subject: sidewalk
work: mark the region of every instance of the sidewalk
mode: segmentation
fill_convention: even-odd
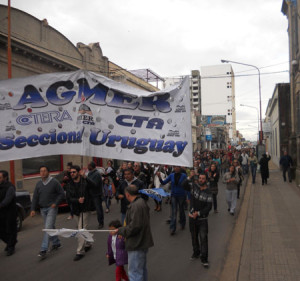
[[[270,178],[267,185],[262,186],[259,172],[256,178],[256,183],[252,185],[250,177],[249,178],[243,203],[230,244],[224,268],[222,274],[221,281],[251,281],[296,281],[300,279],[300,190],[296,187],[295,183],[283,182],[281,171],[274,165],[270,165]]]

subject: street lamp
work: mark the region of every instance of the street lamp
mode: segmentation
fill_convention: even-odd
[[[257,127],[258,131],[258,138],[259,136],[259,112],[257,107],[247,105],[241,104],[239,105],[242,106],[256,109],[257,113],[258,123]]]
[[[246,66],[249,66],[254,68],[258,71],[259,85],[259,99],[260,117],[260,124],[259,139],[259,143],[262,144],[263,137],[262,132],[263,134],[262,127],[262,114],[261,97],[261,88],[260,75],[260,71],[258,67],[253,65],[244,63],[238,62],[227,60],[221,60],[222,63],[231,63],[238,64]]]

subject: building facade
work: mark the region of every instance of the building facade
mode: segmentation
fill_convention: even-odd
[[[266,141],[266,150],[272,155],[272,159],[271,159],[276,166],[279,167],[279,161],[284,151],[289,151],[289,136],[291,131],[290,112],[290,87],[289,83],[281,83],[276,85],[272,97],[269,101],[266,111],[266,115],[265,122],[270,123],[270,128],[269,133],[264,132]]]
[[[191,85],[190,83],[191,94],[190,99],[191,97],[191,109],[198,112],[201,116],[201,80],[200,71],[198,70],[192,70],[191,73]]]
[[[295,172],[296,178],[296,182],[299,187],[300,183],[300,117],[299,119],[300,113],[300,56],[299,27],[300,1],[296,0],[283,0],[281,10],[283,14],[287,17],[288,21],[288,35],[290,70],[290,100],[291,122],[291,132],[289,135],[289,153],[292,157],[296,168]]]
[[[75,46],[71,41],[58,31],[50,26],[46,19],[40,20],[18,9],[11,8],[11,35],[12,57],[12,78],[26,77],[46,73],[74,71],[80,69],[85,69],[116,80],[134,87],[153,92],[159,89],[137,77],[116,64],[111,62],[104,56],[99,43],[93,43],[86,45],[80,42]],[[0,168],[11,172],[15,175],[13,180],[19,189],[24,188],[32,192],[36,182],[39,181],[38,168],[42,163],[46,163],[54,174],[60,173],[69,161],[86,167],[88,162],[93,158],[89,157],[83,157],[76,155],[51,155],[51,156],[26,159],[9,162],[0,162]],[[7,79],[8,75],[7,66],[7,54],[8,24],[4,16],[8,14],[7,6],[0,5],[0,14],[3,15],[0,27],[0,80]],[[98,165],[102,165],[102,159],[94,158]]]
[[[230,64],[223,64],[219,65],[209,66],[204,66],[200,68],[201,78],[201,111],[203,116],[226,116],[226,123],[225,127],[228,132],[228,137],[231,143],[236,143],[236,121],[235,98],[235,93],[234,74],[232,68]]]

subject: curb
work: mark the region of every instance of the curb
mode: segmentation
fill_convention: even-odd
[[[237,281],[239,273],[240,265],[242,250],[244,242],[245,232],[249,206],[251,191],[251,175],[249,175],[247,182],[245,186],[245,192],[241,208],[234,228],[232,234],[225,259],[225,263],[222,271],[219,280],[226,281]]]

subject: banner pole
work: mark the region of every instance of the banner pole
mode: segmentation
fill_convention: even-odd
[[[10,14],[11,8],[11,2],[12,1],[8,0],[8,30],[7,49],[7,53],[8,79],[11,79],[12,77],[12,64],[11,59],[12,59],[11,40],[11,18]],[[14,160],[10,160],[9,162],[10,170],[10,178],[13,185],[15,185],[15,165]]]

